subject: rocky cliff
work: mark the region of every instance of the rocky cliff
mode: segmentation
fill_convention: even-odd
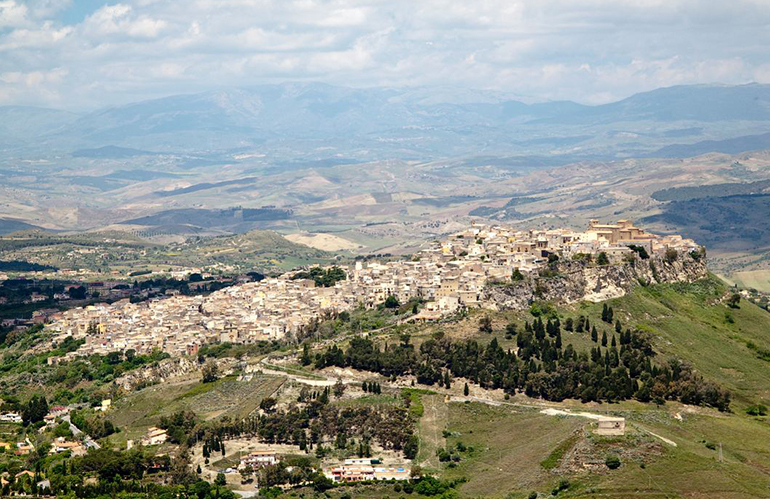
[[[486,307],[496,309],[520,309],[529,307],[534,301],[543,300],[562,304],[583,301],[600,301],[625,295],[636,286],[669,282],[690,282],[706,277],[707,273],[705,258],[699,258],[688,255],[681,255],[673,261],[655,255],[646,260],[638,258],[623,263],[601,266],[585,261],[558,261],[536,275],[529,275],[519,282],[491,283],[485,288],[482,299]]]

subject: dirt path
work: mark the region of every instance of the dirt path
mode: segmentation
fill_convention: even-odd
[[[446,444],[443,432],[446,429],[448,421],[448,411],[442,395],[422,395],[421,398],[424,408],[424,413],[419,422],[420,450],[417,459],[420,465],[426,468],[440,469],[440,464],[436,452],[439,448],[443,448]]]

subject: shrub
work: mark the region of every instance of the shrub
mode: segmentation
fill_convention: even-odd
[[[621,464],[621,462],[618,456],[615,455],[611,455],[606,458],[605,463],[605,464],[609,469],[613,470],[619,468]]]
[[[604,252],[600,252],[597,257],[596,261],[598,265],[603,266],[609,265],[609,259],[606,253]]]
[[[753,416],[766,416],[768,408],[762,404],[756,404],[750,406],[746,408],[746,414]]]
[[[671,248],[666,249],[666,250],[664,258],[666,262],[670,264],[674,262],[678,259],[678,253],[676,249],[672,248]]]

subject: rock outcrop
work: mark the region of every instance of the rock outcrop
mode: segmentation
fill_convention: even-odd
[[[692,282],[706,277],[708,274],[704,258],[695,258],[689,255],[680,255],[675,261],[668,261],[656,255],[644,260],[638,258],[630,262],[601,266],[583,261],[557,262],[539,275],[531,275],[518,282],[501,283],[490,283],[485,289],[482,300],[486,307],[496,309],[523,309],[529,307],[534,301],[548,301],[565,304],[583,301],[600,301],[623,296],[637,286],[660,283],[675,282]]]
[[[199,363],[197,358],[178,357],[165,359],[155,363],[134,370],[116,379],[115,384],[124,390],[131,391],[141,387],[164,382],[168,380],[201,373],[204,364]],[[206,362],[215,362],[220,376],[230,374],[235,366],[240,361],[236,359],[226,358],[224,359],[211,359]]]

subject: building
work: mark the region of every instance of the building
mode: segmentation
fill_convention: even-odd
[[[87,454],[85,449],[80,442],[68,441],[63,437],[59,437],[52,443],[52,447],[50,453],[52,454],[70,451],[73,456],[77,456]]]
[[[326,476],[335,482],[352,482],[382,480],[409,480],[411,471],[404,466],[387,466],[381,465],[379,460],[375,459],[354,459],[352,460],[346,460],[345,464],[331,468],[325,472]]]
[[[276,452],[272,450],[267,450],[263,451],[256,451],[252,452],[246,456],[243,456],[240,461],[239,469],[251,468],[254,469],[266,466],[277,464],[278,460]]]
[[[598,420],[598,426],[595,433],[599,435],[614,436],[623,436],[625,433],[625,418],[621,417],[603,417]]]
[[[150,446],[153,445],[159,445],[165,443],[168,437],[167,430],[154,427],[150,427],[147,434],[145,438],[142,439],[142,444]]]
[[[21,415],[16,412],[8,412],[0,414],[0,422],[18,423],[22,423],[23,420]]]

